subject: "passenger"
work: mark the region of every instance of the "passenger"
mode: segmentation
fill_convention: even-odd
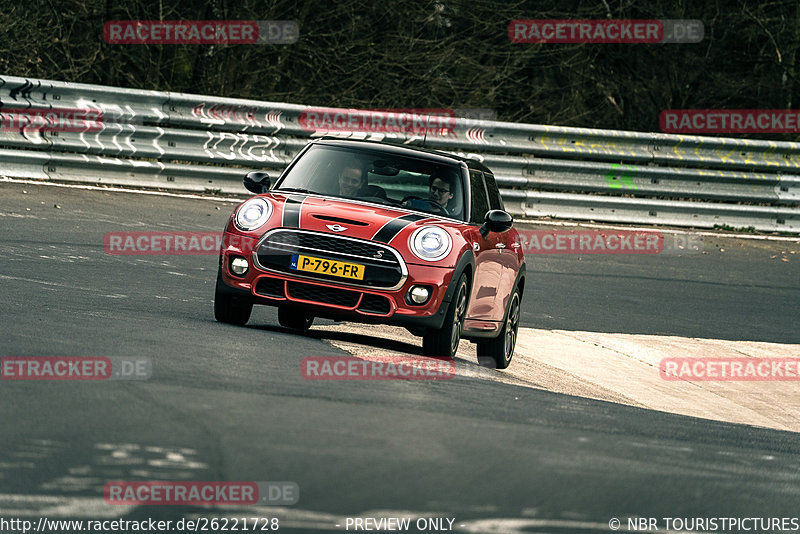
[[[350,198],[360,196],[360,194],[367,184],[365,174],[363,168],[354,163],[348,163],[340,173],[338,178],[339,192],[339,196]]]

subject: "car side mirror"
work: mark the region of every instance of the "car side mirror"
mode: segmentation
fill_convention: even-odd
[[[244,176],[243,183],[244,187],[249,191],[258,194],[268,192],[271,186],[270,179],[267,172],[260,171],[251,171]]]
[[[502,233],[510,229],[513,223],[513,217],[508,213],[502,210],[492,210],[486,213],[484,224],[480,227],[480,233],[482,237],[486,238],[490,232]]]

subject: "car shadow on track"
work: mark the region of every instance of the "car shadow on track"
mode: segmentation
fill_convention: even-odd
[[[388,350],[416,355],[423,356],[421,344],[408,343],[376,336],[331,330],[324,329],[326,325],[316,326],[309,330],[304,332],[288,329],[280,326],[268,325],[246,325],[247,328],[285,334],[291,334],[301,336],[312,339],[344,342],[357,344],[375,348],[380,348]]]

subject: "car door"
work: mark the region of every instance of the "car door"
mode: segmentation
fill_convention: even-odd
[[[468,234],[472,243],[475,260],[475,269],[467,320],[502,321],[502,312],[498,319],[496,300],[498,287],[501,280],[503,267],[500,261],[500,254],[498,248],[500,237],[498,233],[490,233],[484,238],[480,233],[479,228],[483,224],[486,214],[490,208],[490,203],[482,171],[471,169],[469,173],[471,194],[471,218],[470,222],[476,225],[471,228]]]
[[[500,266],[499,282],[497,286],[497,298],[495,305],[503,312],[506,308],[524,257],[519,243],[517,231],[513,228],[496,236],[495,247],[499,254],[498,262]],[[484,177],[491,209],[505,210],[494,176],[490,173],[484,173]]]

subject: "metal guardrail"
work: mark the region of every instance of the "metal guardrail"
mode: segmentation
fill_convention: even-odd
[[[724,225],[770,231],[800,232],[800,143],[779,142],[545,126],[459,118],[445,135],[426,135],[425,146],[479,159],[495,171],[507,209],[516,216],[557,218],[702,227]],[[0,126],[0,174],[41,179],[151,187],[196,191],[217,190],[227,193],[246,193],[240,182],[245,169],[282,170],[310,138],[326,135],[383,140],[396,143],[421,144],[421,134],[397,133],[311,131],[300,119],[309,106],[0,76],[0,114],[9,109],[47,110],[82,109],[103,113],[97,131],[51,131],[39,128],[9,128],[5,123]]]

